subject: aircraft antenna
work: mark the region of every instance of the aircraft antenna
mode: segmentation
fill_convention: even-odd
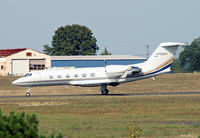
[[[146,45],[147,50],[147,54],[146,57],[148,60],[149,56],[149,45],[150,44]]]

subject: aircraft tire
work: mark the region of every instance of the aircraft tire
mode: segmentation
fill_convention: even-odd
[[[30,93],[28,91],[26,94],[26,97],[30,97]]]
[[[107,90],[109,89],[106,89],[101,91],[102,95],[107,95],[109,91]]]

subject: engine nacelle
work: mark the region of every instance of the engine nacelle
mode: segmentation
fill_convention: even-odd
[[[141,69],[137,67],[132,67],[134,66],[130,67],[125,65],[108,65],[110,66],[106,66],[105,71],[106,73],[109,78],[117,78],[121,77],[124,73],[128,71],[128,74],[126,75],[131,76],[137,76],[142,74],[141,71],[142,71]]]
[[[105,71],[108,77],[113,78],[118,78],[122,76],[128,68],[128,66],[122,65],[109,65],[105,67]]]

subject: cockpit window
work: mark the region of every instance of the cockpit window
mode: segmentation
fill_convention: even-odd
[[[28,77],[32,76],[32,73],[27,73],[27,75],[26,73],[24,77]]]

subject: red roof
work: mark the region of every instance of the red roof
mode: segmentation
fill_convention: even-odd
[[[19,49],[4,49],[0,50],[0,57],[6,57],[19,52],[26,50],[26,48],[23,48]]]

